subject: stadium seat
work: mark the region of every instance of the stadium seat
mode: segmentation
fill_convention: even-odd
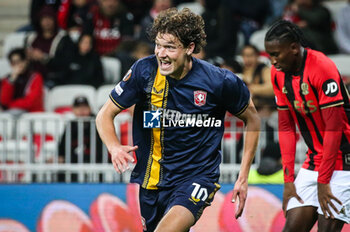
[[[15,120],[13,116],[13,115],[3,112],[0,114],[0,141],[13,138],[14,132]]]
[[[9,74],[11,72],[11,68],[9,63],[8,62],[7,58],[0,58],[0,81],[3,77],[4,79],[8,73]]]
[[[347,3],[346,1],[323,1],[322,4],[324,6],[330,11],[331,15],[333,20],[335,20],[337,13],[348,4]]]
[[[91,107],[94,108],[95,102],[95,97],[96,91],[94,87],[87,85],[64,85],[60,86],[57,86],[53,88],[49,91],[47,103],[47,111],[52,112],[59,112],[59,108],[64,108],[71,107],[75,98],[78,96],[85,96],[88,100]]]
[[[26,35],[26,33],[24,32],[17,32],[9,34],[5,37],[4,42],[3,53],[6,58],[8,54],[12,49],[17,48],[23,48],[24,46]]]
[[[322,4],[330,11],[333,22],[335,22],[337,25],[337,16],[338,14],[342,8],[346,7],[347,3],[346,1],[323,1]],[[335,26],[333,35],[336,43],[339,47],[340,40],[339,42],[337,30],[337,26]]]
[[[328,57],[333,60],[333,61],[336,65],[341,75],[344,76],[350,77],[350,55],[340,54],[336,55],[329,55]]]
[[[44,159],[48,159],[53,157],[56,153],[57,145],[64,130],[64,123],[63,116],[59,114],[50,112],[41,112],[39,113],[26,113],[21,116],[18,120],[17,125],[17,138],[21,140],[21,139],[26,140],[32,139],[33,144],[35,149],[35,160],[38,161],[42,157]],[[33,135],[33,137],[30,136]]]
[[[265,51],[264,43],[265,35],[268,29],[260,29],[262,30],[255,31],[250,38],[250,44],[254,45],[261,51]]]
[[[94,109],[95,112],[97,113],[101,107],[102,107],[109,97],[111,90],[116,86],[112,84],[110,85],[105,85],[101,86],[97,89],[96,96],[96,103]]]
[[[13,163],[26,162],[30,163],[30,147],[28,141],[22,140],[11,139],[4,141],[0,141],[0,163],[4,163],[9,162]]]
[[[115,84],[120,81],[121,77],[121,63],[117,58],[107,57],[101,57],[101,60],[103,68],[105,81],[106,84]]]
[[[16,136],[9,136],[10,139],[5,139],[0,141],[0,162],[29,162],[38,161],[40,156],[46,159],[52,158],[56,153],[57,145],[59,138],[62,134],[64,129],[64,122],[60,114],[42,112],[44,113],[26,113],[20,116],[20,117],[17,121],[16,132]],[[1,113],[0,118],[7,118],[5,117],[6,113]],[[3,120],[0,119],[0,125]],[[7,133],[13,133],[13,127],[12,131]],[[0,131],[3,131],[1,127]]]
[[[18,120],[17,125],[17,133],[21,138],[29,134],[27,133],[49,135],[53,137],[53,139],[59,139],[63,133],[64,129],[64,123],[63,116],[59,114],[51,112],[40,112],[36,113],[26,113],[22,114]]]
[[[28,154],[29,150],[29,146],[27,141],[16,140],[15,132],[16,122],[15,117],[11,114],[5,112],[1,112],[0,115],[0,163],[4,163],[8,162],[12,163],[23,162],[29,158]]]

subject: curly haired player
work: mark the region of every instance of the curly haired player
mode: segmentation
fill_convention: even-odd
[[[188,231],[200,217],[205,207],[210,206],[216,191],[221,187],[218,183],[220,171],[219,166],[221,162],[221,150],[220,146],[224,128],[223,121],[227,110],[245,121],[247,130],[245,144],[245,149],[240,174],[234,188],[233,201],[239,196],[239,208],[235,217],[241,216],[247,194],[247,179],[250,166],[257,146],[260,126],[260,121],[247,88],[241,80],[231,72],[214,66],[204,61],[192,57],[192,53],[198,53],[205,43],[204,23],[202,18],[187,9],[179,11],[173,8],[162,12],[155,20],[149,36],[155,41],[155,55],[137,61],[119,84],[111,91],[110,98],[102,108],[97,117],[98,130],[112,157],[113,164],[117,172],[123,172],[127,167],[127,162],[133,160],[130,151],[136,151],[137,163],[131,175],[131,181],[140,184],[140,205],[145,231]],[[134,104],[133,131],[134,146],[121,146],[116,136],[112,120],[118,113]]]

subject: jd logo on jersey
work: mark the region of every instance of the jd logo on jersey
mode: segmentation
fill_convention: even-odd
[[[156,111],[144,111],[143,123],[143,127],[146,128],[160,128],[160,116],[162,113],[158,110]]]
[[[326,96],[333,97],[337,95],[339,91],[338,85],[337,84],[335,80],[331,79],[330,79],[326,81],[325,81],[322,86],[322,89]]]

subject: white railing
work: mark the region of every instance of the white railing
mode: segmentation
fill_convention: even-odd
[[[58,182],[128,182],[130,177],[130,172],[119,175],[110,163],[107,148],[103,145],[98,145],[97,134],[95,127],[95,122],[94,118],[75,119],[71,117],[63,116],[61,114],[47,113],[25,114],[16,120],[10,115],[0,113],[0,183]],[[223,161],[220,168],[221,174],[221,182],[234,182],[239,172],[240,164],[240,156],[237,152],[238,138],[242,136],[243,130],[243,124],[232,117],[226,119],[225,135],[222,141]],[[131,117],[127,114],[116,117],[115,121],[116,131],[119,136],[122,134],[125,142],[131,145]],[[253,169],[260,162],[261,152],[262,148],[266,146],[266,139],[265,121],[262,122],[262,130],[258,150],[253,165]],[[76,140],[77,144],[80,149],[71,150],[72,143],[72,135]],[[123,123],[126,128],[128,133],[121,132],[120,129]],[[88,139],[91,142],[89,147],[83,146]],[[88,158],[85,154],[86,148],[91,151]],[[65,139],[64,146],[59,144]],[[63,137],[65,129],[67,136]],[[301,151],[298,156],[304,156]],[[78,131],[77,135],[71,132]],[[275,133],[275,139],[277,139],[277,133]],[[89,129],[84,129],[87,125]]]

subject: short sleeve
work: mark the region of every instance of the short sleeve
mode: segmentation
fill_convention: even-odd
[[[128,71],[123,78],[114,88],[111,92],[110,94],[110,98],[113,102],[113,103],[119,107],[119,108],[124,109],[128,108],[138,102],[142,93],[142,77],[140,74],[140,63],[136,62]]]
[[[272,83],[275,96],[275,99],[278,111],[279,110],[288,110],[288,106],[286,101],[286,97],[283,93],[283,85],[279,84],[279,81],[277,73],[274,67],[272,67],[271,70],[271,81]],[[280,77],[281,79],[281,76]]]
[[[315,72],[313,77],[311,80],[316,88],[318,96],[320,109],[322,109],[343,104],[344,104],[341,88],[342,83],[340,75],[335,65],[329,58],[324,58],[328,60],[321,63],[318,68]]]
[[[223,84],[223,101],[226,108],[230,113],[237,116],[244,112],[247,107],[248,107],[250,98],[250,93],[247,87],[243,82],[242,80],[232,73],[226,70],[225,72],[225,76]]]

